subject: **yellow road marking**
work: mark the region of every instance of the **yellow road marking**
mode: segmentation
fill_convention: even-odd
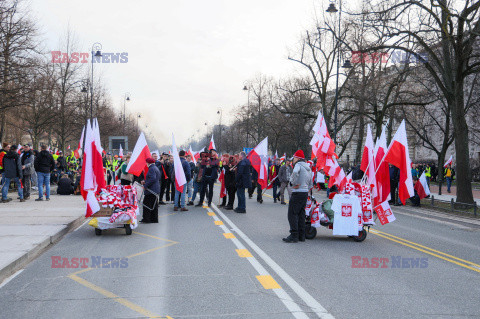
[[[236,249],[236,251],[239,257],[245,258],[252,257],[253,257],[251,253],[246,249]]]
[[[260,276],[256,276],[257,280],[261,283],[265,290],[266,289],[281,289],[280,285],[274,280],[272,276],[268,275],[258,275]]]
[[[220,226],[218,225],[223,225],[223,222],[221,221],[215,221],[215,223],[214,221],[215,225]]]
[[[226,237],[224,238],[231,239],[236,238],[234,234],[232,233],[224,233],[222,234]]]
[[[207,215],[210,216],[214,216],[217,215],[213,212],[208,212]]]
[[[204,205],[203,208],[204,208],[208,209],[209,207]]]
[[[159,318],[159,316],[149,311],[144,308],[129,301],[121,297],[98,286],[93,284],[86,280],[71,273],[68,277],[82,285],[99,293],[106,297],[111,299],[136,312],[146,317],[151,318]]]
[[[429,250],[434,252],[448,257],[471,265],[476,266],[480,268],[480,264],[477,264],[457,257],[437,250],[431,248],[405,239],[394,235],[377,230],[373,230],[374,233],[378,233],[387,236],[403,241],[422,248]]]
[[[390,236],[390,235],[386,233],[382,234],[375,230],[370,232],[380,237],[396,242],[400,244],[414,249],[425,253],[436,257],[460,266],[480,273],[480,269],[472,267],[467,264],[462,263],[457,261],[453,259],[448,258],[441,255],[442,254],[450,256],[450,255],[437,251],[435,251],[439,253],[434,253],[435,250],[429,248],[418,244],[412,243],[414,244],[410,244],[404,241],[398,237],[400,240],[395,239],[391,237]],[[459,260],[463,260],[462,259],[452,256],[453,257]],[[471,264],[476,265],[476,264],[466,261],[464,261]],[[425,249],[416,246],[414,245],[422,246],[420,247],[425,247]],[[431,250],[433,251],[428,251]]]
[[[140,235],[153,238],[160,240],[165,241],[176,243],[178,243],[178,242],[163,238],[162,238],[155,236],[143,233],[140,233],[135,231],[134,233]]]

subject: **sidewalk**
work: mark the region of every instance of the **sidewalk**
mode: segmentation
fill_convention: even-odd
[[[10,193],[9,196],[15,200],[8,203],[0,203],[0,217],[2,221],[0,225],[0,283],[15,272],[42,253],[47,247],[56,242],[64,235],[84,222],[85,206],[82,196],[66,196],[52,195],[50,201],[36,202],[34,200],[37,196],[32,195],[31,199],[23,203],[18,202],[16,193]]]
[[[451,193],[449,193],[448,194],[446,185],[442,185],[442,195],[438,195],[438,186],[436,185],[431,184],[430,189],[431,193],[434,197],[436,199],[442,200],[449,201],[453,198],[456,202],[456,195],[457,191],[456,186],[452,186],[451,189]],[[480,206],[480,190],[473,189],[473,196],[478,206],[479,204]]]

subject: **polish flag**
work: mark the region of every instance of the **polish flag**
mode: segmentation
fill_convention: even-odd
[[[375,171],[374,144],[370,124],[367,124],[367,134],[360,168],[367,176],[366,185],[374,185],[372,192],[372,198],[378,197],[377,196],[376,184]]]
[[[17,153],[20,154],[22,153],[22,146],[20,143],[17,147]]]
[[[59,155],[59,151],[57,147],[55,150],[55,154],[58,155]]]
[[[389,201],[387,201],[383,202],[374,208],[375,211],[379,219],[381,224],[384,225],[388,223],[390,223],[396,220],[396,219],[392,211],[388,202]]]
[[[82,130],[81,138],[80,138],[77,149],[75,150],[74,151],[74,156],[78,159],[80,158],[82,154],[81,155],[83,145],[85,130],[85,125]]]
[[[227,194],[225,183],[225,169],[223,168],[219,177],[219,180],[221,183],[220,198],[223,198],[228,195]]]
[[[127,172],[132,174],[138,176],[148,167],[146,161],[147,158],[151,157],[151,155],[144,133],[142,132],[139,137],[137,141],[127,168]]]
[[[50,144],[47,149],[48,152],[52,151],[51,150]]]
[[[275,160],[278,158],[278,154],[276,150],[274,157],[274,161]]]
[[[286,159],[286,153],[284,153],[284,154],[280,159],[280,161],[281,163],[285,161]]]
[[[401,202],[405,205],[407,199],[414,196],[414,192],[413,181],[411,173],[411,161],[409,155],[408,143],[405,125],[405,121],[403,119],[389,147],[385,156],[385,161],[399,168],[400,172],[399,190],[398,191]]]
[[[184,186],[187,182],[183,168],[175,142],[174,136],[172,132],[172,149],[174,160],[175,180],[175,184],[176,190],[182,193],[183,193]]]
[[[385,201],[389,201],[391,198],[390,191],[390,184],[389,167],[388,162],[382,161],[384,157],[387,150],[386,131],[386,126],[384,126],[380,137],[377,141],[375,148],[375,164],[376,172],[375,176],[377,184],[377,197],[374,198],[374,204],[377,205]]]
[[[415,184],[414,188],[417,192],[417,193],[420,198],[421,199],[425,198],[431,194],[429,188],[425,174],[425,172],[423,172],[419,179]]]
[[[92,190],[88,190],[87,195],[86,201],[87,203],[87,208],[85,217],[89,217],[91,216],[100,210],[100,206],[97,199],[96,200],[95,192]]]
[[[123,156],[123,149],[121,145],[120,144],[119,153],[119,157],[122,158],[123,158],[124,154]]]
[[[100,131],[98,121],[95,117],[93,131],[94,135],[94,140],[92,144],[92,152],[93,156],[92,161],[97,189],[98,190],[102,189],[106,187],[106,183],[103,164],[102,152],[104,151],[101,145]]]
[[[69,143],[67,150],[70,150],[71,148],[70,144]]]
[[[211,140],[208,148],[209,150],[216,149],[214,141],[213,134],[212,135]]]
[[[257,171],[258,175],[258,182],[261,186],[261,190],[267,188],[268,184],[268,137],[267,137],[251,151],[247,157],[250,161],[253,168]]]
[[[197,153],[200,153],[198,152],[193,152],[192,148],[191,147],[190,145],[189,150],[189,154],[192,158],[192,160],[196,166],[197,160]],[[199,157],[199,154],[198,155]]]
[[[444,165],[444,167],[445,169],[448,165],[453,163],[453,155],[450,156],[450,157]]]
[[[95,179],[93,170],[92,157],[92,143],[94,142],[94,138],[89,119],[87,122],[84,140],[85,140],[85,145],[83,155],[82,167],[81,180],[81,192],[85,201],[87,198],[88,190],[95,190]]]

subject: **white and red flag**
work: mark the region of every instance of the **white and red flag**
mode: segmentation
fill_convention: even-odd
[[[22,150],[22,145],[20,144],[18,144],[17,149],[17,153],[20,154],[21,154]]]
[[[334,156],[338,158],[335,153],[335,145],[334,141],[330,137],[325,120],[323,116],[319,110],[319,112],[316,121],[313,128],[314,134],[310,143],[312,146],[312,159],[317,156],[317,163],[316,167],[318,171],[324,168],[328,157]]]
[[[388,162],[382,161],[384,157],[387,150],[386,130],[386,126],[384,126],[381,134],[375,146],[375,162],[376,174],[375,174],[377,186],[377,197],[374,198],[374,204],[377,205],[385,201],[389,201],[391,199],[390,192],[390,182],[389,167]]]
[[[280,159],[280,161],[281,163],[285,161],[286,159],[286,153],[284,153],[284,154]]]
[[[425,174],[425,172],[424,171],[418,180],[415,184],[414,188],[417,192],[417,193],[420,198],[421,199],[425,198],[431,194],[429,188]]]
[[[93,165],[93,159],[94,157],[92,148],[95,142],[94,132],[90,124],[90,120],[88,120],[86,126],[85,147],[83,156],[82,169],[81,182],[80,180],[81,189],[81,193],[83,197],[87,202],[87,208],[85,217],[89,217],[95,213],[100,209],[98,202],[95,195],[97,188],[95,173]]]
[[[69,143],[67,150],[70,150],[71,148],[70,144]]]
[[[191,156],[191,157],[194,164],[196,165],[197,161],[197,155],[196,157],[197,153],[198,153],[198,158],[199,156],[199,152],[195,152],[192,149],[190,145],[189,150],[188,154]]]
[[[450,157],[444,165],[444,169],[445,168],[450,164],[450,166],[453,162],[453,155],[450,156]]]
[[[276,150],[274,157],[274,161],[275,160],[278,158],[278,154]]]
[[[151,155],[144,133],[142,132],[139,137],[137,141],[130,160],[126,170],[133,175],[138,176],[146,169],[148,170],[148,167],[146,161],[147,158],[151,157]]]
[[[268,184],[268,137],[267,137],[261,142],[249,153],[248,158],[250,161],[253,168],[257,171],[258,175],[258,182],[261,186],[261,190],[267,188]]]
[[[384,225],[388,223],[390,223],[396,220],[395,216],[394,215],[388,202],[389,201],[385,201],[375,207],[374,209],[378,217],[381,224]]]
[[[105,175],[104,171],[102,153],[104,151],[101,145],[101,142],[99,126],[97,119],[95,117],[94,122],[93,131],[94,137],[94,141],[92,145],[92,150],[93,158],[92,160],[95,177],[96,184],[98,188],[96,189],[101,189],[106,187]]]
[[[82,130],[81,138],[80,138],[77,149],[75,150],[74,151],[74,156],[78,159],[80,158],[82,154],[81,155],[83,144],[85,132],[85,125]]]
[[[176,190],[177,190],[181,193],[183,193],[184,186],[187,182],[185,174],[183,168],[175,142],[174,136],[172,132],[172,149],[174,160],[175,180],[175,184]]]
[[[225,182],[225,169],[223,168],[219,177],[219,181],[221,182],[220,197],[221,198],[223,198],[228,195],[227,194]]]
[[[400,172],[400,178],[398,192],[400,201],[405,205],[407,199],[414,196],[414,189],[411,171],[411,161],[409,156],[409,152],[405,125],[405,121],[403,120],[398,128],[385,156],[385,161],[399,168]]]
[[[119,147],[119,157],[122,158],[123,158],[124,154],[123,153],[123,149],[121,144]]]
[[[367,132],[363,154],[360,168],[365,174],[367,176],[366,181],[366,185],[373,185],[372,192],[372,198],[375,198],[377,195],[376,184],[375,169],[374,148],[374,144],[370,124],[367,124]]]
[[[209,145],[208,150],[216,149],[214,141],[213,134],[212,135],[211,140]]]

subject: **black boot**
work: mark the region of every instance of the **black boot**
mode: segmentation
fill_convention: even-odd
[[[298,242],[298,238],[291,235],[287,236],[289,237],[283,238],[283,240],[284,242],[289,243],[296,243]]]

